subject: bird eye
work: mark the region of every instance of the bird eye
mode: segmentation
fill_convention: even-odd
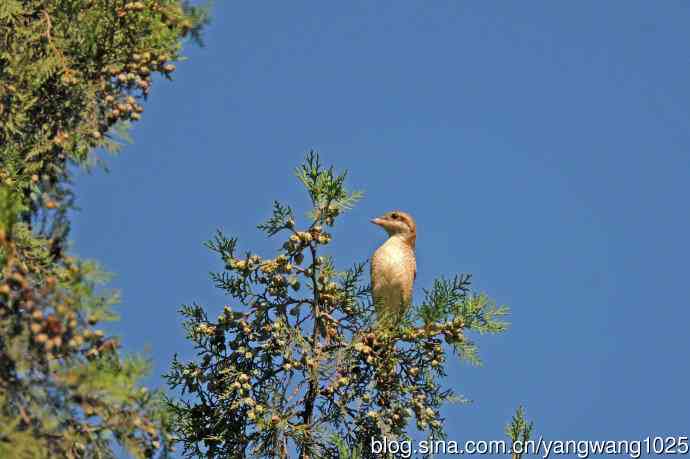
[[[399,217],[400,216],[396,213],[392,213],[391,216],[391,217],[393,220],[397,220]]]

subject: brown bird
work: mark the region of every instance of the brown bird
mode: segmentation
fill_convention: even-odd
[[[416,277],[416,261],[415,257],[416,225],[414,219],[407,213],[400,211],[392,211],[370,221],[382,227],[390,237],[373,253],[371,264],[371,282],[372,292],[378,323],[389,326],[395,324],[411,305],[413,284]]]

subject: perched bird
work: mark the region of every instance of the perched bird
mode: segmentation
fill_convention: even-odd
[[[388,326],[395,324],[411,305],[413,283],[416,277],[416,261],[415,257],[416,225],[414,219],[407,213],[400,211],[392,211],[370,221],[382,227],[387,233],[389,237],[374,253],[371,260],[371,287],[378,323]]]

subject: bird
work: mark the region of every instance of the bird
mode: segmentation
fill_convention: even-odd
[[[416,223],[410,214],[398,210],[387,213],[370,221],[383,228],[389,237],[373,254],[371,261],[371,288],[378,325],[385,327],[390,327],[399,322],[400,318],[406,313],[412,302],[412,294],[413,284],[416,278],[416,260],[415,255],[416,233]]]

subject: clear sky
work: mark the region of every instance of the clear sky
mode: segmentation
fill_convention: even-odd
[[[512,309],[511,329],[503,335],[477,337],[485,364],[479,369],[451,359],[446,383],[475,402],[445,409],[450,440],[503,439],[503,428],[518,404],[524,404],[537,432],[550,440],[639,439],[652,435],[690,435],[690,299],[689,275],[690,193],[690,3],[684,1],[474,2],[438,0],[433,2],[387,1],[309,2],[217,2],[203,48],[188,46],[173,82],[157,81],[142,120],[133,131],[134,142],[109,161],[110,173],[80,174],[76,182],[80,212],[74,217],[74,252],[98,260],[116,276],[111,285],[122,290],[121,321],[113,327],[129,352],[149,348],[155,372],[148,382],[159,386],[174,352],[191,358],[177,312],[182,303],[197,301],[215,312],[228,300],[213,287],[207,273],[222,265],[202,244],[219,228],[240,238],[240,247],[270,256],[277,245],[254,228],[268,217],[274,198],[304,209],[308,198],[291,173],[311,147],[319,151],[325,162],[350,171],[350,187],[366,191],[365,199],[339,221],[330,250],[342,267],[367,258],[385,237],[368,219],[396,207],[411,212],[418,222],[416,299],[437,276],[472,272],[476,288]]]

